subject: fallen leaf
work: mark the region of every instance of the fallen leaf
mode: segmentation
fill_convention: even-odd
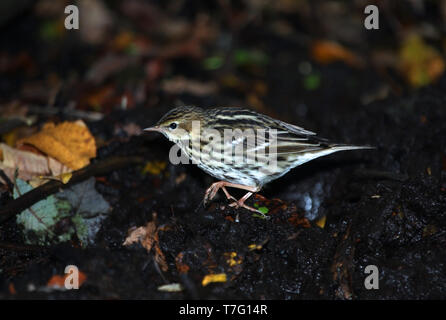
[[[326,222],[326,218],[327,218],[325,214],[324,216],[319,219],[316,221],[316,225],[323,229],[325,226]]]
[[[186,173],[182,173],[176,177],[175,180],[176,185],[178,185],[182,183],[187,177]]]
[[[303,83],[306,90],[310,91],[312,90],[316,90],[320,85],[321,79],[319,75],[320,74],[314,73],[307,75],[304,79]]]
[[[180,292],[184,289],[181,284],[177,283],[170,283],[172,284],[163,285],[158,287],[158,290],[164,292]]]
[[[15,287],[13,283],[11,283],[13,282],[9,283],[8,289],[10,294],[13,295],[15,295],[17,293]]]
[[[80,120],[75,122],[64,122],[57,125],[51,122],[44,125],[41,131],[31,136],[18,141],[18,145],[29,144],[35,147],[44,153],[66,165],[71,169],[76,170],[84,167],[90,163],[90,159],[96,157],[96,144],[94,138],[83,121]]]
[[[123,51],[128,49],[133,43],[135,39],[135,38],[134,34],[128,31],[120,31],[115,37],[112,42],[112,48],[118,51]]]
[[[63,184],[67,184],[71,179],[72,177],[72,173],[70,172],[66,172],[68,173],[64,173],[58,176],[60,179],[60,180]]]
[[[231,267],[238,265],[242,263],[242,259],[240,256],[237,260],[237,253],[235,252],[227,252],[223,255],[227,258],[226,263]]]
[[[254,243],[249,245],[248,248],[251,251],[257,250],[261,250],[265,244],[269,242],[269,238],[268,237],[263,241],[261,242],[263,243],[258,244]]]
[[[335,42],[322,40],[319,40],[312,43],[310,50],[311,50],[311,55],[313,59],[322,64],[327,64],[339,61],[342,61],[349,65],[353,67],[361,67],[364,65],[364,61],[358,56],[354,53],[348,49]]]
[[[146,227],[137,227],[139,228],[134,227],[128,230],[129,234],[125,240],[123,244],[124,246],[128,246],[136,242],[140,242],[140,240],[144,238],[146,235],[147,234]],[[151,248],[150,246],[149,251]]]
[[[412,34],[404,39],[399,52],[399,62],[398,69],[405,77],[408,82],[414,87],[419,87],[427,85],[438,79],[443,73],[445,69],[445,63],[443,58],[439,52],[433,47],[425,43],[423,39],[418,34]]]
[[[28,243],[47,244],[45,243],[55,235],[51,230],[58,219],[59,210],[57,200],[54,195],[50,195],[49,197],[36,203],[29,208],[21,212],[16,218],[17,224],[21,225],[24,229],[25,237],[25,241]],[[21,179],[16,179],[15,182],[14,193],[13,195],[15,199],[33,189],[31,186]],[[70,207],[64,205],[65,213],[69,212]]]
[[[204,276],[203,280],[202,281],[202,286],[206,286],[210,283],[223,282],[227,282],[227,277],[225,273],[222,273],[218,274],[211,274]]]
[[[18,169],[18,176],[20,179],[27,180],[43,175],[50,176],[57,176],[71,171],[72,170],[53,158],[36,154],[31,152],[23,151],[9,147],[9,146],[0,142],[0,169],[4,170],[5,174],[12,180],[14,179],[15,170]]]
[[[222,67],[224,63],[223,57],[221,56],[212,56],[205,59],[204,59],[203,63],[203,67],[208,70],[216,70]]]
[[[65,281],[69,275],[70,274],[66,274],[64,275],[53,275],[48,281],[46,286],[50,288],[60,289],[64,289],[65,287]],[[85,282],[87,278],[86,274],[80,271],[79,270],[78,277],[78,283],[79,287]]]
[[[157,175],[159,174],[166,168],[167,164],[166,162],[162,161],[152,161],[154,162],[150,162],[146,163],[146,164],[142,171],[143,174],[149,173],[153,175]]]
[[[36,203],[29,208],[21,212],[17,217],[17,224],[23,227],[23,232],[27,243],[44,245],[78,239],[83,246],[93,243],[96,234],[99,230],[101,226],[101,221],[106,218],[106,214],[110,212],[110,207],[108,203],[95,189],[95,180],[93,177],[85,181],[77,184],[58,193]],[[20,179],[15,179],[16,184],[14,190],[14,199],[33,189],[31,185]],[[59,229],[58,227],[61,223],[65,226]]]
[[[148,222],[146,226],[144,227],[133,228],[129,229],[129,234],[122,245],[127,246],[137,242],[138,242],[150,253],[153,247],[155,254],[155,260],[163,271],[167,271],[168,267],[166,262],[165,257],[159,245],[158,229],[155,220]]]
[[[252,251],[257,250],[261,250],[262,248],[262,246],[260,245],[254,244],[250,244],[248,247],[249,250]]]
[[[66,172],[68,173],[64,173],[57,176],[47,176],[41,175],[37,177],[33,177],[29,182],[33,187],[36,187],[47,182],[49,180],[54,180],[62,182],[64,184],[66,184],[71,180],[72,176],[72,172]]]
[[[180,274],[187,274],[190,269],[190,267],[186,264],[183,262],[184,254],[183,252],[180,252],[175,259],[176,267],[177,269]]]
[[[65,280],[66,276],[58,275],[53,275],[49,280],[47,283],[47,287],[58,288],[64,288]]]

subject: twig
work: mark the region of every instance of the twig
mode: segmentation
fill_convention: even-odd
[[[2,223],[31,206],[35,203],[46,198],[46,197],[57,192],[61,189],[67,188],[71,186],[87,179],[92,176],[100,176],[117,169],[131,165],[142,164],[145,160],[141,157],[134,156],[132,157],[116,157],[92,164],[74,172],[69,182],[66,185],[59,181],[51,181],[36,188],[24,194],[18,198],[8,203],[0,209],[0,223]]]
[[[48,250],[49,249],[43,246],[30,245],[20,244],[14,243],[0,242],[0,248],[3,249],[18,251],[36,251],[40,252]]]
[[[14,188],[14,184],[12,182],[2,169],[0,169],[0,177],[1,179],[2,178],[4,182],[8,187],[11,193],[12,193]],[[0,183],[2,180],[0,179]]]

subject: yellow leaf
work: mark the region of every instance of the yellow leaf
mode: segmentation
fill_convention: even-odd
[[[64,173],[59,176],[60,177],[60,181],[64,184],[67,184],[70,180],[72,177],[72,173],[70,172],[66,172],[68,173]]]
[[[78,121],[74,122],[64,122],[57,125],[51,122],[44,125],[41,131],[29,137],[24,138],[18,141],[19,145],[24,144],[28,144],[32,145],[44,153],[66,165],[72,169],[76,170],[84,167],[90,163],[90,159],[96,157],[96,145],[95,140],[83,121]]]
[[[142,171],[143,174],[149,173],[153,175],[157,175],[159,174],[166,168],[167,164],[166,162],[160,161],[154,161],[152,162],[148,162],[145,166]]]
[[[15,129],[3,135],[3,139],[7,145],[13,147],[17,139],[17,130]]]
[[[241,258],[235,259],[237,257],[237,253],[235,252],[226,252],[228,253],[224,253],[224,255],[227,259],[226,261],[228,265],[232,267],[236,265],[238,265],[242,263],[242,259]]]
[[[225,273],[222,273],[218,274],[210,274],[205,276],[202,281],[202,286],[206,286],[210,283],[219,282],[225,282],[227,281],[227,277]]]
[[[407,81],[414,87],[419,87],[427,85],[433,82],[443,74],[445,67],[444,61],[440,53],[433,47],[428,45],[419,35],[413,34],[405,39],[399,51],[399,59],[400,63],[399,68],[400,72],[405,76]]]
[[[326,221],[326,215],[324,215],[324,216],[320,218],[320,219],[316,221],[316,225],[323,229],[325,227]]]

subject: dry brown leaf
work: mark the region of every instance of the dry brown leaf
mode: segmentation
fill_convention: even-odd
[[[180,274],[184,274],[188,273],[188,272],[190,268],[187,264],[183,262],[184,257],[184,253],[182,252],[180,252],[175,259],[176,267],[178,271]]]
[[[127,246],[138,241],[150,254],[152,247],[155,252],[155,260],[160,267],[162,271],[167,271],[168,267],[166,262],[165,257],[159,245],[158,229],[156,225],[155,221],[151,221],[144,227],[133,228],[129,230],[129,234],[125,241],[124,241],[123,245]]]
[[[96,144],[94,138],[83,121],[80,120],[75,122],[64,122],[57,125],[53,123],[46,123],[41,131],[29,137],[19,140],[18,145],[28,144],[32,145],[49,156],[58,160],[70,168],[76,170],[84,167],[90,163],[90,159],[96,157]]]
[[[19,178],[27,181],[35,177],[43,175],[50,176],[59,176],[70,171],[70,168],[69,168],[53,158],[26,151],[23,151],[12,148],[2,142],[0,145],[0,167],[11,180],[13,180],[16,168],[18,169],[18,176]]]

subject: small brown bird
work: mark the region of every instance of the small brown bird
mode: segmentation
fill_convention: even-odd
[[[177,145],[186,156],[206,172],[221,181],[212,184],[207,190],[204,197],[204,203],[214,198],[219,189],[222,189],[228,200],[234,201],[229,205],[237,208],[242,207],[255,212],[260,211],[245,204],[246,200],[254,193],[258,192],[265,184],[282,176],[295,167],[319,157],[343,150],[369,149],[373,147],[330,143],[325,139],[317,137],[315,133],[302,128],[270,117],[245,108],[231,107],[222,107],[210,109],[205,109],[189,106],[175,108],[163,116],[155,126],[143,130],[160,132]],[[226,187],[238,188],[248,191],[239,201],[229,194]]]

